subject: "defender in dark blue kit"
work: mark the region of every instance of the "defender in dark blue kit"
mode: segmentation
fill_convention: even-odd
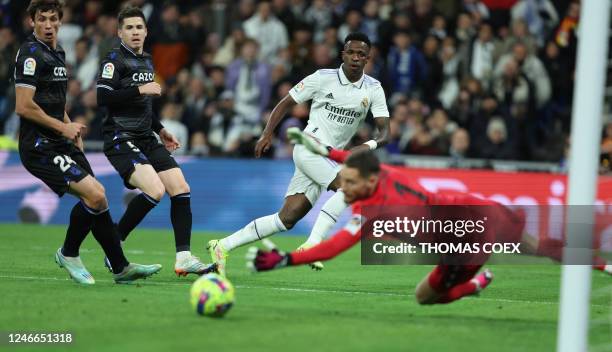
[[[190,247],[192,220],[190,201],[190,189],[181,170],[170,153],[181,146],[176,138],[166,130],[154,115],[153,108],[153,98],[161,95],[161,86],[155,82],[154,70],[151,56],[143,51],[144,41],[147,35],[145,17],[140,9],[133,7],[127,7],[118,14],[118,35],[122,42],[107,54],[100,67],[97,85],[97,95],[98,105],[108,108],[108,114],[104,122],[104,153],[122,178],[127,188],[138,189],[143,192],[131,201],[116,228],[124,241],[129,234],[158,203],[166,191],[171,197],[171,219],[175,234],[176,256],[175,271],[177,275],[184,276],[191,273],[200,275],[215,270],[215,265],[202,263],[199,259],[191,254]],[[106,265],[110,268],[112,264],[106,261]],[[161,142],[156,138],[158,133]]]
[[[71,121],[65,111],[67,80],[64,51],[57,43],[57,36],[63,13],[61,0],[32,0],[28,7],[28,11],[34,32],[20,48],[16,59],[15,76],[16,98],[16,112],[20,117],[19,153],[24,167],[33,175],[41,180],[61,197],[67,192],[76,196],[81,200],[73,207],[64,244],[55,254],[55,259],[59,266],[65,268],[76,282],[84,284],[94,284],[95,280],[83,265],[79,255],[80,246],[90,230],[112,263],[116,283],[128,283],[140,278],[145,278],[159,271],[162,265],[151,265],[129,264],[120,246],[119,238],[113,227],[104,188],[94,177],[90,166],[83,152],[81,132],[86,126]]]

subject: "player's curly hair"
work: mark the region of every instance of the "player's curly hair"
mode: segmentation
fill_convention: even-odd
[[[369,48],[371,48],[371,42],[369,38],[366,34],[359,32],[355,32],[347,35],[344,41],[344,43],[345,47],[347,43],[351,41],[360,41],[365,43],[368,47]]]
[[[62,0],[31,0],[31,1],[26,10],[32,20],[34,20],[36,15],[37,11],[45,12],[50,11],[57,11],[60,21],[63,17],[63,13],[64,1]]]
[[[370,150],[360,150],[350,154],[344,163],[345,167],[358,169],[359,173],[361,177],[366,178],[373,174],[378,174],[381,170],[380,166],[380,162],[376,155]]]

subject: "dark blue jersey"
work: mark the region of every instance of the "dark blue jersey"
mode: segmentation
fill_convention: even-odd
[[[35,90],[33,100],[49,116],[63,122],[65,110],[67,85],[67,73],[65,63],[65,53],[59,45],[54,49],[37,39],[32,33],[22,45],[17,53],[14,77],[16,87],[23,87]],[[20,144],[36,143],[39,138],[44,138],[56,142],[66,142],[66,139],[56,132],[33,122],[21,116],[20,134],[19,138]]]
[[[139,54],[135,52],[123,43],[118,47],[114,48],[108,52],[100,67],[97,84],[98,96],[98,104],[107,108],[108,112],[104,122],[104,128],[105,142],[114,144],[119,141],[136,137],[152,135],[153,111],[153,97],[140,95],[137,89],[142,85],[154,81],[154,70],[151,56],[147,53]],[[111,92],[114,97],[110,99]],[[101,95],[105,99],[100,99]]]

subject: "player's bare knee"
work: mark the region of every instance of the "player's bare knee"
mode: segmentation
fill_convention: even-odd
[[[287,230],[289,230],[294,227],[298,220],[299,219],[296,219],[294,214],[291,214],[291,210],[284,208],[279,212],[279,217],[281,221]]]
[[[146,193],[153,198],[158,201],[160,201],[163,197],[166,191],[164,186],[161,182],[157,182],[159,183],[157,184],[148,191],[152,194],[148,194],[148,192],[144,192]]]
[[[93,209],[100,210],[107,208],[108,204],[104,187],[100,183],[96,183],[91,190],[87,192],[85,196],[83,196],[83,200],[84,200],[87,206]]]
[[[190,193],[190,188],[187,182],[181,182],[174,190],[174,195],[184,194],[186,193]]]

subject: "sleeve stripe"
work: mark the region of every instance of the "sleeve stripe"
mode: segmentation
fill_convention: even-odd
[[[20,87],[27,88],[31,89],[36,90],[36,86],[31,85],[23,83],[17,83],[16,82],[15,87]]]
[[[97,88],[102,88],[113,91],[114,89],[111,87],[106,85],[100,84],[96,85]]]

